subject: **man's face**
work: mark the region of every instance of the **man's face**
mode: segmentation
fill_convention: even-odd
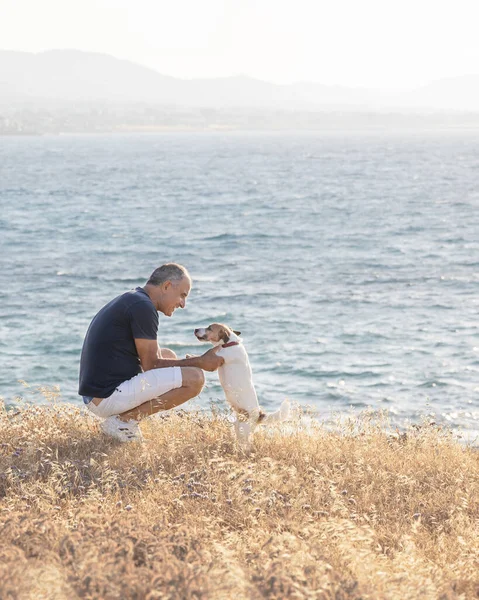
[[[162,286],[162,292],[159,305],[159,309],[165,316],[171,316],[177,308],[185,308],[186,300],[191,288],[191,282],[188,277],[184,277],[181,281],[167,281]]]

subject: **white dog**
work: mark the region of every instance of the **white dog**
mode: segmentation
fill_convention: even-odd
[[[195,329],[194,333],[198,340],[211,343],[215,346],[222,345],[222,347],[216,354],[224,358],[224,363],[218,370],[220,382],[223,388],[227,400],[236,413],[235,430],[240,446],[248,452],[251,448],[251,435],[256,425],[284,421],[290,417],[290,405],[288,400],[283,401],[279,410],[269,415],[263,412],[260,408],[252,378],[252,373],[248,357],[240,337],[240,332],[232,330],[223,324],[213,323],[207,327]]]

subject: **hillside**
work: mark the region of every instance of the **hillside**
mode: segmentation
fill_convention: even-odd
[[[247,457],[237,452],[230,425],[224,416],[179,412],[149,419],[142,424],[147,443],[123,445],[102,436],[95,418],[72,406],[55,404],[0,411],[0,598],[86,598],[253,599],[268,598],[432,600],[476,597],[479,590],[479,456],[476,450],[462,446],[447,431],[428,424],[401,434],[388,432],[386,425],[365,415],[355,420],[344,420],[334,429],[326,429],[317,422],[308,433],[297,421],[289,431],[257,431],[254,453]]]

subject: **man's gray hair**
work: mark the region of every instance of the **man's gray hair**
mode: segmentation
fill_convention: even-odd
[[[174,263],[167,263],[155,269],[148,280],[147,284],[151,285],[158,286],[167,281],[179,281],[186,277],[190,278],[189,274],[186,268],[181,265]]]

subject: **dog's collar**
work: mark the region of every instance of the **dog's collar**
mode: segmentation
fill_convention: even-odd
[[[236,345],[239,345],[239,342],[235,341],[231,341],[233,342],[229,342],[222,345],[222,348],[225,348]]]

